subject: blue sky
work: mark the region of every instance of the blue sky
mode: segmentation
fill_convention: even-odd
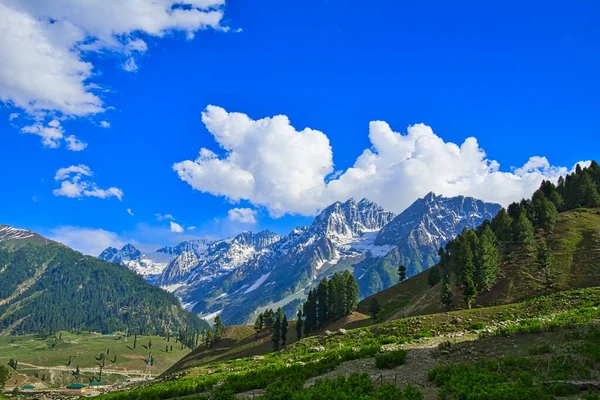
[[[335,0],[307,2],[228,0],[190,0],[190,7],[173,7],[175,1],[161,0],[162,7],[132,8],[132,1],[115,1],[114,14],[66,0],[61,8],[43,3],[0,0],[0,57],[10,61],[0,63],[0,146],[3,166],[0,223],[36,230],[88,253],[130,241],[149,248],[197,236],[226,237],[243,230],[271,229],[281,233],[310,222],[314,213],[334,200],[368,197],[397,213],[430,190],[447,195],[465,194],[504,204],[530,194],[543,178],[555,179],[578,162],[597,158],[600,141],[600,28],[595,20],[600,11],[598,2],[506,2],[502,4],[380,1],[373,4]],[[22,20],[30,31],[18,32],[8,22]]]

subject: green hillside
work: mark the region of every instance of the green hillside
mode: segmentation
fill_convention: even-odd
[[[178,300],[172,295],[147,283],[143,278],[122,266],[86,256],[63,245],[55,243],[40,245],[29,243],[23,246],[5,245],[0,241],[0,330],[2,335],[52,332],[63,330],[75,332],[89,331],[107,334],[128,329],[132,333],[164,335],[169,332],[197,331],[207,326],[204,321],[181,309]]]
[[[596,328],[600,320],[600,288],[591,288],[557,293],[514,304],[404,318],[368,327],[309,337],[288,346],[280,352],[251,357],[209,362],[205,365],[173,373],[152,385],[104,395],[101,399],[124,400],[148,398],[171,399],[194,394],[193,399],[225,399],[261,397],[265,399],[354,398],[360,394],[366,399],[428,399],[445,398],[444,393],[458,395],[452,398],[487,399],[547,399],[580,393],[581,389],[572,385],[546,383],[570,379],[599,379],[600,373],[597,369],[597,349],[600,344],[600,331]],[[339,376],[344,376],[356,383],[347,393],[330,392],[330,386],[345,387]],[[464,397],[465,383],[468,391],[476,381],[486,391],[473,393],[472,397]],[[337,382],[319,381],[328,377]],[[379,393],[385,388],[386,396]],[[454,373],[458,380],[451,379]],[[390,385],[378,388],[383,383]]]

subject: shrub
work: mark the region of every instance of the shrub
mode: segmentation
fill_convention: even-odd
[[[485,329],[487,325],[486,323],[482,321],[477,321],[479,322],[475,322],[470,325],[469,329],[474,330],[480,330]]]
[[[378,354],[375,355],[375,359],[376,367],[382,369],[390,369],[396,367],[405,363],[406,355],[406,350],[397,350]]]

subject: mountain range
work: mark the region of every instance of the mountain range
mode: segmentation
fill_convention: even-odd
[[[145,255],[129,243],[120,250],[110,247],[101,253],[100,258],[125,265],[155,284],[176,295],[186,309],[210,321],[218,314],[228,324],[252,322],[257,314],[267,308],[282,307],[290,316],[313,285],[321,279],[338,271],[350,270],[358,281],[362,298],[384,289],[398,282],[397,266],[404,264],[407,268],[407,275],[411,276],[438,262],[437,250],[464,229],[476,227],[486,219],[492,219],[500,209],[500,205],[462,196],[448,198],[430,193],[423,198],[416,201],[401,214],[395,215],[369,200],[336,202],[320,212],[310,226],[298,227],[286,235],[280,236],[270,231],[246,232],[225,240],[210,241],[202,239],[183,242],[173,247],[165,247]]]
[[[53,332],[58,330],[79,331],[92,331],[106,333],[129,330],[136,333],[164,334],[168,332],[196,331],[206,327],[206,323],[194,315],[182,309],[178,299],[174,295],[148,283],[142,277],[119,264],[112,263],[79,253],[62,244],[47,239],[33,232],[0,224],[0,334]],[[131,249],[131,257],[142,258]],[[119,263],[128,261],[120,258]]]

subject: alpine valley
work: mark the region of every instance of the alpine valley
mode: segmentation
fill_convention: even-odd
[[[399,215],[395,215],[369,200],[336,202],[321,211],[310,226],[300,227],[283,236],[267,231],[242,233],[232,238],[214,241],[202,240],[185,241],[174,247],[163,247],[150,254],[143,254],[130,243],[120,249],[109,247],[98,256],[105,260],[122,264],[141,275],[149,282],[169,291],[179,298],[185,308],[210,322],[219,314],[226,324],[241,324],[251,322],[265,309],[282,307],[287,316],[293,315],[310,290],[323,278],[345,270],[351,270],[359,285],[361,299],[398,283],[397,266],[405,264],[409,278],[438,262],[438,250],[465,228],[475,228],[485,220],[491,220],[502,206],[463,196],[448,198],[430,193],[423,198],[419,199]]]

